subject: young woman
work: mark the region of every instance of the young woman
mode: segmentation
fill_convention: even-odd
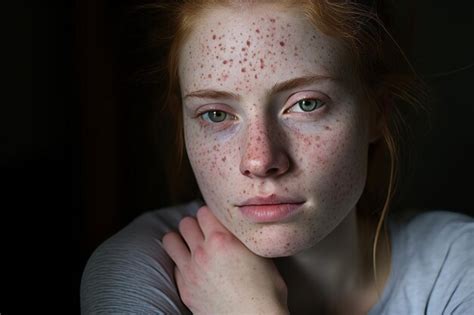
[[[420,106],[416,75],[401,64],[406,61],[386,30],[373,5],[364,1],[177,1],[170,7],[156,6],[156,10],[165,10],[172,24],[168,63],[169,82],[168,109],[175,112],[179,122],[177,128],[183,132],[186,151],[203,200],[146,213],[99,247],[88,262],[81,285],[82,313],[101,312],[227,314],[464,314],[474,311],[474,222],[469,216],[441,211],[432,211],[404,221],[388,213],[395,186],[398,147],[397,130],[400,126],[399,106]]]

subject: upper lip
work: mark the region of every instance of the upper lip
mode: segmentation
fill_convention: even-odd
[[[239,204],[237,205],[240,207],[244,206],[259,205],[264,205],[283,204],[287,204],[304,203],[302,202],[306,201],[300,198],[291,197],[279,196],[275,194],[271,194],[273,195],[265,196],[258,196],[250,198]]]

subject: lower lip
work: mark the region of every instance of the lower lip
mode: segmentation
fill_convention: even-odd
[[[250,220],[257,223],[279,222],[290,218],[298,213],[300,209],[304,202],[302,203],[280,204],[258,205],[240,206],[239,209],[244,216]]]

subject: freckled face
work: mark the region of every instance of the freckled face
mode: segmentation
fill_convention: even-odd
[[[369,138],[367,112],[350,84],[351,74],[340,45],[334,40],[322,34],[307,21],[302,13],[261,5],[248,10],[221,8],[208,11],[199,18],[192,33],[183,45],[180,55],[179,71],[183,102],[183,113],[186,148],[197,181],[206,203],[221,222],[253,252],[264,257],[288,256],[315,245],[332,231],[355,206],[361,195],[365,184]],[[237,206],[249,198],[259,196],[268,196],[273,194],[305,201],[300,212],[287,220],[270,223],[256,223],[243,216]],[[292,84],[282,84],[293,80]]]

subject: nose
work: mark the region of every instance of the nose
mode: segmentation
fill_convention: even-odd
[[[290,159],[284,147],[283,142],[276,133],[272,133],[267,131],[257,131],[248,134],[245,141],[240,164],[240,171],[244,176],[261,178],[266,177],[277,177],[287,172],[290,166]]]

